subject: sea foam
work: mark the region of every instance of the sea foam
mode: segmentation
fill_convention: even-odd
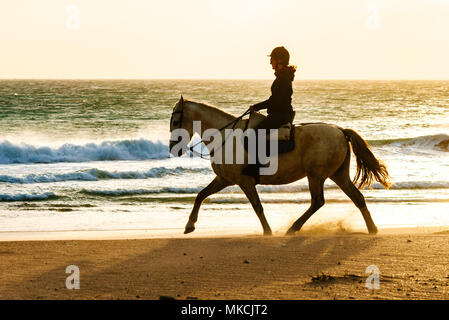
[[[0,142],[0,164],[27,163],[40,163],[73,162],[103,161],[112,160],[133,160],[162,159],[170,157],[168,146],[160,141],[156,142],[144,139],[139,139],[135,140],[104,141],[99,143],[88,143],[83,145],[79,145],[67,143],[55,148],[44,146],[39,147],[22,143],[23,144],[14,144],[8,141]]]
[[[422,136],[411,138],[386,139],[384,140],[369,140],[368,142],[373,146],[384,147],[382,146],[405,147],[409,147],[419,149],[430,149],[440,151],[449,151],[449,135],[445,134],[438,134],[436,135],[432,135]]]
[[[137,179],[158,178],[170,175],[181,175],[185,173],[207,173],[212,171],[208,168],[186,168],[178,166],[174,168],[158,167],[152,168],[146,171],[110,171],[93,168],[74,172],[62,173],[53,173],[31,174],[23,176],[0,175],[0,182],[22,184],[47,183],[69,181],[95,181],[111,179]]]
[[[58,198],[59,197],[52,192],[45,192],[45,193],[17,194],[0,194],[0,202],[27,201],[36,201],[49,200]]]
[[[80,193],[96,196],[103,196],[110,197],[123,196],[144,195],[168,193],[169,194],[195,194],[202,190],[205,186],[199,186],[197,187],[168,187],[149,189],[82,189]],[[397,190],[430,189],[449,189],[449,181],[440,181],[430,182],[422,181],[405,181],[394,183],[393,184],[390,189]],[[307,184],[299,184],[297,185],[282,185],[278,186],[266,185],[261,185],[257,186],[258,193],[286,193],[309,192],[309,188]],[[224,189],[221,193],[240,193],[242,192],[240,188],[236,186],[232,186]],[[327,183],[324,189],[338,189],[339,187],[332,183]],[[370,187],[373,189],[385,189],[382,185],[376,182]]]

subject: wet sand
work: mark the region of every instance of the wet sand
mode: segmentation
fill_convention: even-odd
[[[0,299],[157,299],[161,296],[169,296],[179,299],[197,298],[202,299],[449,299],[449,265],[447,261],[449,254],[449,232],[418,232],[414,229],[403,229],[372,236],[361,233],[338,232],[338,233],[307,232],[293,237],[274,236],[270,237],[255,236],[167,238],[162,239],[110,240],[0,241]],[[65,272],[68,265],[77,265],[80,270],[80,290],[68,290],[65,285],[68,276]],[[366,268],[371,265],[377,266],[380,272],[379,289],[366,289]]]

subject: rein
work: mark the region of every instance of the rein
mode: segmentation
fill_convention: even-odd
[[[231,125],[232,125],[232,129],[234,129],[238,121],[240,120],[246,115],[250,113],[250,110],[248,109],[241,115],[234,120],[217,130],[220,132]],[[198,145],[206,142],[201,139],[201,140],[193,145],[190,146],[188,150],[190,150],[193,154],[197,154],[203,159],[210,160],[210,158],[206,158],[203,154],[202,152],[197,152],[192,149]],[[173,112],[172,115],[170,122],[171,122],[174,114],[179,114],[181,115],[178,129],[182,128],[183,112],[183,108],[182,110]],[[229,136],[225,138],[225,139],[221,145],[217,150],[223,147],[229,137]],[[211,155],[213,156],[214,149],[210,155]]]

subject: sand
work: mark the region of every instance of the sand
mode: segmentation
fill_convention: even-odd
[[[119,240],[10,241],[0,242],[0,299],[157,299],[161,296],[169,296],[182,300],[191,298],[206,299],[449,299],[449,232],[430,233],[401,231],[373,236],[359,233],[340,232],[336,234],[310,232],[292,237],[276,236],[271,237],[253,236]],[[80,290],[70,290],[66,289],[66,268],[70,265],[78,265],[80,272]],[[376,265],[380,272],[379,289],[366,289],[366,267]]]

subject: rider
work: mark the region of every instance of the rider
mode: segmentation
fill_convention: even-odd
[[[268,116],[257,125],[256,129],[276,129],[286,123],[292,123],[294,115],[293,109],[291,104],[293,91],[292,86],[292,82],[294,78],[296,67],[289,64],[289,52],[282,46],[273,49],[270,55],[270,63],[276,77],[271,87],[271,95],[269,99],[251,106],[250,107],[250,112],[258,111],[266,108]],[[256,178],[256,184],[259,180],[259,167],[261,166],[257,158],[256,164],[249,164],[243,169],[242,174],[252,176]]]

